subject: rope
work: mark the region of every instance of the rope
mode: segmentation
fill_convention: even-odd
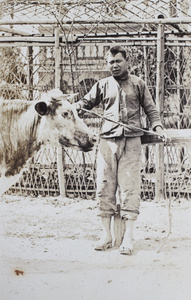
[[[169,193],[168,208],[168,231],[167,236],[163,238],[162,245],[159,246],[156,252],[159,253],[168,239],[171,233],[172,225],[172,219],[171,204],[171,186],[169,186]],[[165,195],[165,199],[166,201],[166,197]]]
[[[156,252],[159,253],[160,253],[161,249],[163,248],[171,233],[172,224],[172,220],[171,205],[171,200],[169,197],[168,210],[168,222],[169,220],[168,231],[167,236],[163,238],[162,245],[159,246]]]
[[[112,120],[106,117],[96,113],[83,108],[80,109],[80,110],[90,114],[102,119],[102,120],[106,120],[110,122],[114,123],[132,131],[135,130],[139,130],[143,132],[151,134],[157,136],[157,137],[162,139],[163,142],[165,142],[165,137],[152,130],[148,130],[138,127],[137,127],[133,125],[124,124],[124,123]]]

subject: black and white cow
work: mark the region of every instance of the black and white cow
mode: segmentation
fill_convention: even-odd
[[[58,90],[53,90],[48,93],[39,101],[9,100],[0,100],[0,195],[5,192],[8,188],[18,180],[19,175],[18,175],[28,160],[40,149],[42,145],[48,143],[54,146],[58,146],[62,145],[84,151],[88,151],[92,149],[96,141],[96,137],[79,117],[75,108],[67,99],[67,96],[62,94],[62,92]]]

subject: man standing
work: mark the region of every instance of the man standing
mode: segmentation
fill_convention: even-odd
[[[120,212],[121,218],[125,220],[126,228],[123,240],[119,250],[121,254],[131,254],[133,250],[133,231],[134,223],[139,213],[141,180],[140,176],[141,160],[141,137],[144,133],[138,128],[141,128],[141,106],[148,118],[153,130],[162,135],[162,125],[155,105],[148,89],[143,80],[138,77],[128,73],[127,56],[125,49],[119,46],[114,46],[107,52],[107,64],[112,75],[106,78],[99,80],[85,96],[81,100],[76,103],[77,110],[84,108],[89,110],[102,103],[105,117],[116,122],[121,122],[129,126],[132,129],[127,129],[115,123],[104,120],[101,129],[97,160],[97,198],[100,204],[100,212],[103,228],[103,236],[94,250],[105,250],[112,247],[111,221],[111,217],[117,213],[116,202],[117,195],[119,195],[121,208]]]

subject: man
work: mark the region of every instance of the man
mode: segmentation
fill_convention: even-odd
[[[128,73],[127,58],[126,50],[119,46],[114,46],[107,52],[107,63],[112,75],[104,79],[99,80],[92,88],[89,93],[84,96],[84,98],[76,103],[77,110],[84,108],[89,110],[102,103],[104,111],[104,116],[116,122],[121,122],[131,127],[128,129],[104,119],[101,129],[100,140],[97,159],[97,197],[100,203],[100,212],[103,228],[103,237],[95,248],[95,250],[105,250],[112,247],[111,221],[111,217],[117,213],[116,204],[117,194],[120,198],[121,214],[121,218],[125,220],[126,228],[123,240],[119,250],[121,254],[131,254],[133,250],[133,227],[139,213],[140,201],[140,192],[141,182],[140,178],[141,156],[141,137],[144,133],[138,128],[141,128],[141,120],[140,109],[143,108],[149,120],[153,130],[162,135],[162,125],[154,103],[149,91],[143,80],[138,77]]]

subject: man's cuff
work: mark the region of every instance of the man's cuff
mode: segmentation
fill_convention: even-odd
[[[156,128],[159,127],[162,129],[163,129],[163,126],[161,125],[157,125],[153,127],[153,131],[156,131]]]

